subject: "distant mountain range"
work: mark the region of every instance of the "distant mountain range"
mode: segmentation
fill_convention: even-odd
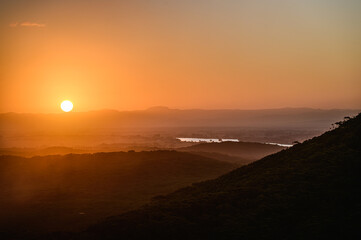
[[[0,114],[0,148],[33,148],[59,146],[75,148],[84,147],[91,147],[102,144],[117,144],[123,149],[129,146],[134,146],[155,148],[171,148],[184,146],[176,138],[182,137],[211,138],[233,138],[249,142],[272,142],[290,144],[294,141],[302,141],[318,135],[330,128],[333,123],[342,120],[346,116],[355,116],[359,110],[327,110],[300,108],[271,109],[267,110],[180,110],[157,107],[141,111],[120,111],[108,110],[88,112],[76,112],[53,114],[30,114],[8,113]]]
[[[157,197],[149,204],[137,210],[132,211],[108,219],[78,234],[55,234],[51,236],[55,239],[181,239],[342,239],[360,239],[361,209],[361,114],[356,117],[342,124],[336,129],[288,149],[266,157],[253,163],[235,170],[214,180],[202,182],[167,195]]]
[[[303,108],[291,108],[259,110],[201,110],[197,109],[185,110],[170,109],[163,107],[158,107],[140,111],[121,111],[107,110],[88,112],[75,112],[55,114],[36,114],[4,113],[0,114],[0,131],[14,130],[23,131],[51,131],[55,132],[66,131],[81,131],[86,129],[109,130],[129,128],[162,128],[166,127],[170,128],[177,127],[248,127],[285,129],[289,128],[328,129],[333,122],[342,120],[344,116],[352,116],[357,114],[360,110],[349,110],[341,109],[327,110]]]

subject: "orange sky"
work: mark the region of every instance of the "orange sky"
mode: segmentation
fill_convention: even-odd
[[[233,108],[246,109],[292,107],[337,108],[361,108],[361,2],[356,0],[343,1],[339,0],[275,0],[237,1],[233,0],[215,1],[210,0],[160,1],[155,0],[115,1],[86,0],[70,1],[40,0],[28,1],[6,0],[0,2],[0,112],[59,112],[61,100],[68,99],[74,103],[74,111],[85,111],[101,109],[135,110],[160,105],[176,108]]]

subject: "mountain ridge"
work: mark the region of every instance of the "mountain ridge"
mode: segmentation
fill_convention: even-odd
[[[0,114],[0,130],[4,131],[15,130],[29,132],[27,131],[72,130],[107,129],[142,128],[198,127],[235,127],[282,128],[327,129],[333,123],[341,120],[345,116],[358,114],[359,110],[328,110],[306,109],[280,109],[258,110],[170,110],[152,111],[153,110],[134,111],[117,111],[113,110],[109,111],[75,112],[66,113],[48,114],[4,113]]]

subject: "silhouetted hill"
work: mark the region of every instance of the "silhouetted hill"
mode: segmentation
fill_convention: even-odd
[[[224,154],[237,157],[240,159],[234,159],[235,162],[243,164],[247,164],[253,161],[274,153],[278,152],[286,148],[274,145],[260,143],[248,142],[222,142],[220,143],[202,143],[190,146],[176,149],[180,151],[192,152],[197,153],[202,155],[202,151],[208,153],[208,156],[212,156],[211,153],[220,154]]]
[[[120,213],[143,205],[156,195],[168,193],[197,181],[209,179],[219,176],[235,168],[235,165],[188,153],[172,151],[153,151],[151,152],[124,152],[85,154],[73,154],[62,156],[50,156],[26,158],[11,156],[0,156],[0,238],[4,240],[4,234],[9,237],[13,234],[18,235],[20,239],[31,234],[60,230],[78,230],[108,216]]]
[[[116,144],[101,144],[96,146],[88,147],[80,147],[76,148],[57,146],[42,148],[0,148],[0,155],[27,157],[55,155],[77,154],[92,153],[107,152],[111,152],[138,151],[136,152],[145,151],[168,150],[166,147],[162,149],[150,146],[144,145],[136,145]]]
[[[196,184],[191,187],[181,189],[171,194],[156,198],[152,203],[134,211],[110,218],[106,221],[96,225],[80,235],[62,235],[68,239],[213,239],[360,239],[361,203],[361,114],[334,130],[283,151],[266,157],[253,163],[235,170],[216,179]]]
[[[55,147],[37,148],[0,148],[0,155],[8,155],[26,157],[40,156],[53,155],[63,155],[73,153],[73,154],[90,153],[95,151],[88,151],[90,150],[72,148],[68,147],[54,146]]]
[[[189,151],[189,153],[190,153],[206,157],[222,161],[229,162],[235,164],[239,166],[245,165],[253,161],[255,161],[254,160],[243,158],[231,155],[224,154],[213,152],[195,152]]]
[[[164,112],[172,110],[171,109],[165,106],[153,106],[155,107],[151,107],[147,109],[145,110],[147,111],[160,112]]]

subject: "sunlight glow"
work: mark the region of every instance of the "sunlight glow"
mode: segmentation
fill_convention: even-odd
[[[73,109],[73,105],[71,101],[67,100],[63,101],[61,104],[61,108],[64,112],[68,112],[72,110]]]

